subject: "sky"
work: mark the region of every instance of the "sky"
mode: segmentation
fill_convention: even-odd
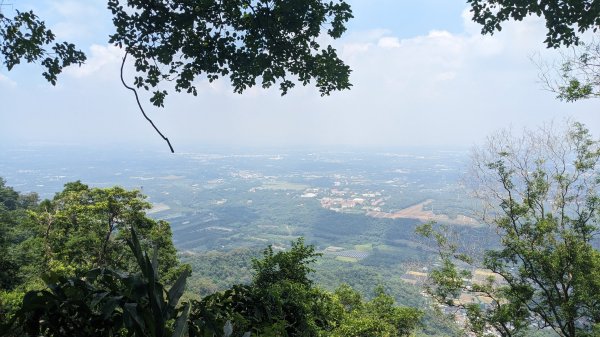
[[[348,30],[342,38],[332,42],[343,60],[351,66],[352,89],[323,98],[313,86],[295,88],[288,95],[281,97],[277,89],[252,88],[243,94],[234,94],[227,80],[210,83],[200,79],[198,97],[173,93],[167,97],[165,109],[155,108],[145,101],[146,109],[159,127],[171,140],[176,150],[210,146],[241,147],[349,147],[394,148],[398,147],[467,148],[483,142],[486,136],[501,128],[532,128],[551,121],[559,122],[568,118],[585,123],[595,136],[600,135],[600,100],[590,100],[573,103],[559,102],[553,93],[543,90],[538,78],[540,71],[534,60],[552,63],[559,54],[544,47],[544,23],[536,18],[505,25],[503,31],[492,36],[482,36],[478,25],[472,22],[465,0],[349,0],[355,17],[348,25]],[[9,72],[0,66],[0,144],[12,146],[31,144],[75,144],[85,146],[118,146],[124,150],[142,147],[168,152],[168,148],[141,116],[131,92],[122,87],[119,80],[119,67],[123,51],[106,43],[113,28],[105,0],[12,0],[15,9],[32,9],[47,22],[59,39],[73,41],[88,54],[85,66],[69,68],[59,78],[59,83],[54,88],[42,78],[40,65],[19,65]]]

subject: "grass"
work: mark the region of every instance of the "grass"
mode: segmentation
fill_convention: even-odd
[[[339,261],[346,262],[354,263],[358,262],[358,259],[350,257],[341,256],[337,256],[335,259]]]

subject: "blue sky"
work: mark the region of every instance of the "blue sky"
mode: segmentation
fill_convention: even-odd
[[[593,100],[569,104],[557,101],[552,93],[542,90],[538,78],[539,70],[530,58],[552,62],[558,53],[543,49],[544,27],[540,20],[533,18],[520,23],[507,24],[501,33],[484,37],[479,34],[480,27],[470,21],[466,3],[453,0],[351,0],[355,16],[345,37],[333,43],[343,58],[353,69],[353,90],[322,98],[313,87],[298,87],[286,97],[280,97],[278,91],[253,88],[242,95],[234,94],[226,81],[209,84],[201,80],[199,97],[170,94],[165,109],[155,109],[148,104],[147,110],[178,149],[195,145],[244,146],[346,146],[395,147],[412,146],[444,147],[449,146],[468,147],[481,142],[491,132],[504,127],[533,127],[547,121],[571,118],[587,124],[595,135],[600,134],[599,101]],[[66,70],[56,87],[49,86],[40,76],[41,68],[36,65],[22,65],[10,72],[0,67],[0,142],[7,144],[47,143],[54,144],[109,145],[119,144],[124,149],[141,145],[160,150],[168,150],[142,118],[130,93],[119,84],[118,71],[122,51],[107,44],[107,36],[111,30],[110,16],[103,0],[40,0],[34,1],[14,0],[15,8],[36,10],[61,38],[76,42],[89,56],[86,66]]]
[[[456,0],[422,0],[418,1],[400,0],[374,0],[370,1],[360,0],[349,1],[356,17],[349,23],[349,29],[353,31],[368,30],[378,27],[384,27],[400,38],[408,38],[420,35],[425,35],[432,30],[445,30],[454,33],[460,33],[462,29],[462,22],[461,15],[466,6],[464,1]]]

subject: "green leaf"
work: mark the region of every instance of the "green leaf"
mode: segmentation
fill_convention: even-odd
[[[175,307],[177,304],[180,298],[183,294],[185,290],[186,281],[190,273],[186,270],[181,273],[176,281],[173,286],[169,289],[168,294],[168,303],[169,307]]]
[[[102,308],[101,310],[101,314],[103,319],[109,319],[112,315],[119,304],[121,297],[110,297],[105,303]]]
[[[144,330],[145,326],[143,319],[139,314],[137,309],[138,305],[137,303],[127,303],[124,305],[125,313],[124,311],[124,316],[130,318],[130,322],[136,324],[138,329]],[[136,327],[133,325],[132,323],[132,327]]]
[[[177,319],[175,325],[175,329],[172,335],[172,337],[183,337],[187,334],[187,330],[188,320],[191,308],[189,303],[186,303],[184,306],[180,315]]]
[[[154,271],[154,278],[157,279],[158,279],[158,246],[155,244],[153,247],[152,263],[152,267]]]

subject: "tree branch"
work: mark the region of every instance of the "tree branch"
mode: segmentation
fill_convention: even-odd
[[[168,138],[164,136],[151,119],[147,115],[144,110],[140,102],[138,94],[135,88],[129,86],[125,83],[123,75],[123,71],[125,62],[128,55],[128,51],[127,50],[123,58],[120,70],[120,75],[121,81],[124,87],[130,90],[134,93],[136,100],[138,106],[145,119],[150,123],[155,130],[167,143],[170,149],[171,153],[174,153],[174,150]]]

